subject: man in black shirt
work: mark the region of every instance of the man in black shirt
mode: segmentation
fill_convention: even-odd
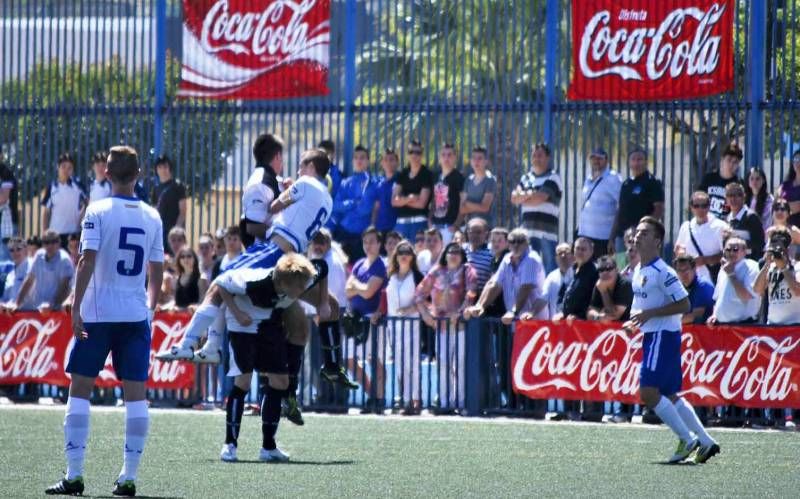
[[[441,169],[438,179],[433,188],[433,194],[430,204],[429,219],[431,224],[440,230],[445,247],[450,242],[456,230],[455,223],[457,219],[460,205],[460,196],[464,183],[464,175],[457,169],[456,151],[452,144],[444,143],[439,152],[439,161]]]
[[[744,189],[742,185],[738,183],[731,183],[725,189],[725,200],[730,209],[726,219],[731,228],[734,235],[745,241],[748,245],[749,251],[747,257],[757,261],[762,257],[765,244],[765,232],[760,217],[744,204]]]
[[[719,169],[705,175],[696,190],[707,192],[710,200],[709,212],[718,218],[723,219],[727,214],[729,210],[725,202],[725,189],[729,184],[736,183],[744,183],[738,176],[739,166],[744,154],[737,144],[733,143],[728,146],[723,153]]]
[[[573,280],[565,291],[563,303],[563,311],[553,316],[553,320],[569,319],[585,319],[595,285],[598,279],[598,272],[593,261],[593,244],[589,238],[580,237],[575,240],[573,248],[575,261],[574,268],[575,272]]]
[[[412,141],[409,145],[408,151],[409,159],[408,167],[403,169],[397,174],[392,193],[392,206],[396,208],[397,214],[397,221],[396,230],[405,238],[410,241],[414,240],[418,230],[428,228],[428,206],[433,185],[433,177],[430,171],[422,162],[422,145],[416,141]]]
[[[617,250],[615,240],[622,237],[628,228],[636,226],[641,218],[648,215],[659,219],[663,219],[665,194],[662,182],[653,176],[647,169],[647,153],[642,149],[636,149],[629,153],[628,160],[630,171],[630,177],[623,182],[620,192],[619,207],[611,234],[611,239],[608,244],[608,252],[613,255]]]
[[[627,321],[630,317],[630,311],[633,295],[631,282],[621,277],[618,271],[614,257],[605,254],[597,260],[597,268],[599,276],[592,294],[590,306],[587,313],[587,319],[603,322],[620,321]]]
[[[162,220],[164,240],[164,247],[168,249],[167,236],[172,227],[184,227],[187,207],[186,202],[187,193],[184,185],[174,178],[174,166],[171,160],[165,154],[156,159],[155,166],[159,181],[158,185],[154,187],[151,197],[152,205],[156,207]]]

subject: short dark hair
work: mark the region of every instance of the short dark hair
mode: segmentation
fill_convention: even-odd
[[[443,241],[443,237],[441,232],[438,228],[432,227],[430,228],[429,228],[424,231],[425,235],[431,236],[435,235],[436,236],[441,240]]]
[[[597,267],[603,267],[610,264],[615,268],[617,268],[616,260],[613,256],[609,255],[601,255],[596,261]]]
[[[399,159],[399,157],[395,149],[390,147],[388,147],[384,149],[383,153],[383,157],[389,156],[393,156],[397,159]]]
[[[738,143],[732,142],[727,146],[723,152],[722,156],[732,156],[738,159],[738,160],[742,160],[743,156],[743,152],[741,148]]]
[[[68,162],[72,164],[73,168],[75,167],[76,163],[75,157],[69,152],[64,152],[59,155],[57,160],[57,164],[60,164],[64,162]]]
[[[362,232],[361,236],[362,240],[367,236],[371,234],[374,234],[378,242],[379,243],[383,243],[383,238],[381,232],[374,226],[369,226]]]
[[[108,152],[104,151],[97,151],[92,155],[90,165],[94,165],[96,163],[106,163],[108,158]]]
[[[330,139],[322,139],[317,145],[317,147],[323,149],[327,152],[330,153],[334,153],[335,151],[335,143]]]
[[[26,244],[34,246],[38,248],[41,248],[43,244],[42,243],[41,238],[37,235],[33,235],[26,240]]]
[[[283,152],[284,145],[283,141],[279,136],[267,133],[259,135],[254,144],[252,152],[255,160],[258,165],[265,166],[269,164],[274,158],[274,157]]]
[[[455,145],[451,142],[446,141],[441,144],[440,149],[448,149],[455,150]]]
[[[674,268],[680,264],[689,264],[691,268],[695,268],[696,264],[695,257],[687,253],[682,253],[676,256],[675,256],[673,260],[672,265]]]
[[[413,147],[417,147],[422,148],[422,145],[420,141],[415,139],[413,139],[409,141],[408,145],[408,149],[410,149]]]
[[[318,177],[323,178],[328,174],[331,164],[326,152],[320,148],[305,150],[301,157],[301,165],[305,165],[309,163],[313,164]]]
[[[354,147],[354,153],[357,152],[363,152],[367,155],[368,159],[370,155],[369,149],[364,146],[360,144],[359,144]]]
[[[241,237],[241,230],[239,226],[237,225],[233,225],[228,227],[225,229],[224,237],[231,237],[235,236],[237,237]]]
[[[551,156],[551,150],[549,146],[545,143],[535,143],[532,150],[534,151],[538,150],[542,150],[548,157]]]
[[[129,146],[121,145],[112,147],[109,152],[107,163],[107,170],[109,175],[113,182],[127,184],[136,180],[139,174],[139,165],[138,156],[136,150]]]
[[[174,165],[172,159],[165,154],[162,154],[155,159],[154,166],[158,167],[156,166],[163,164],[169,167],[171,173],[174,173]]]
[[[70,233],[68,237],[68,241],[80,241],[80,237],[81,237],[80,233]]]
[[[776,229],[772,231],[769,237],[769,244],[771,245],[777,242],[787,248],[791,245],[792,239],[791,233],[786,229],[781,227]]]
[[[639,220],[639,224],[645,223],[653,227],[659,240],[663,243],[665,238],[665,228],[662,222],[654,217],[650,216],[644,216]]]
[[[403,239],[403,237],[398,231],[394,230],[389,230],[391,231],[387,231],[384,235],[384,240],[388,240],[390,238],[401,240]]]
[[[451,242],[446,245],[439,258],[438,263],[440,267],[446,267],[447,263],[447,254],[451,248],[457,248],[461,256],[462,260],[462,265],[467,263],[467,256],[465,251],[459,243]]]
[[[630,160],[631,156],[638,153],[643,155],[646,160],[648,158],[648,154],[646,150],[642,147],[638,146],[635,146],[634,148],[629,151],[627,158]]]
[[[480,153],[484,155],[485,157],[488,153],[487,152],[487,148],[483,145],[477,145],[472,148],[471,152],[474,153]]]

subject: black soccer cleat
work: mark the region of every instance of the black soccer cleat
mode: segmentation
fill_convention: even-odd
[[[123,481],[117,480],[113,489],[112,494],[118,496],[127,496],[132,497],[136,495],[136,488],[133,480],[127,480]]]
[[[339,384],[351,390],[356,390],[360,387],[355,381],[350,380],[344,367],[339,366],[339,367],[328,368],[324,367],[320,370],[321,377],[332,384]]]
[[[285,403],[282,408],[282,412],[284,417],[292,423],[299,426],[303,426],[304,422],[297,398],[293,395],[288,397],[284,401]]]
[[[57,483],[49,487],[45,490],[45,494],[50,495],[62,495],[79,496],[83,495],[84,487],[83,478],[79,476],[72,480],[62,479]]]

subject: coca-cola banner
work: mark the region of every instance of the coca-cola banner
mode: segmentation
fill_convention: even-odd
[[[568,90],[568,98],[574,100],[626,101],[690,99],[730,91],[733,87],[734,67],[733,34],[734,0],[572,0],[572,80]]]
[[[56,312],[45,315],[32,312],[20,312],[12,315],[0,313],[0,384],[37,383],[68,386],[70,381],[69,374],[64,371],[74,344],[71,326],[71,316],[64,312]],[[153,322],[148,387],[160,389],[177,389],[193,387],[194,377],[194,364],[179,362],[163,362],[155,359],[156,352],[176,344],[182,337],[185,325],[189,323],[190,315],[183,313],[169,314],[157,313]],[[116,379],[109,354],[104,368],[99,374],[96,385],[100,387],[118,386],[120,382]]]
[[[638,403],[639,377],[643,333],[631,335],[615,326],[594,322],[576,321],[572,324],[535,321],[522,323],[516,329],[513,340],[512,373],[514,390],[535,399],[553,398]],[[800,407],[800,332],[797,328],[719,326],[715,327],[692,325],[683,327],[682,340],[683,395],[695,405],[736,405],[742,407],[760,407],[793,408]]]
[[[178,96],[223,99],[268,99],[327,94],[330,34],[330,0],[184,0],[183,46],[181,80]]]

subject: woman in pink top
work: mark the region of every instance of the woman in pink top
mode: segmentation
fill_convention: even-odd
[[[445,248],[436,266],[432,269],[418,286],[416,292],[416,300],[421,315],[426,324],[437,329],[437,362],[439,366],[439,407],[448,409],[464,407],[465,354],[463,323],[458,322],[465,308],[473,303],[477,295],[477,276],[475,270],[467,261],[465,252],[458,243],[451,242]]]

